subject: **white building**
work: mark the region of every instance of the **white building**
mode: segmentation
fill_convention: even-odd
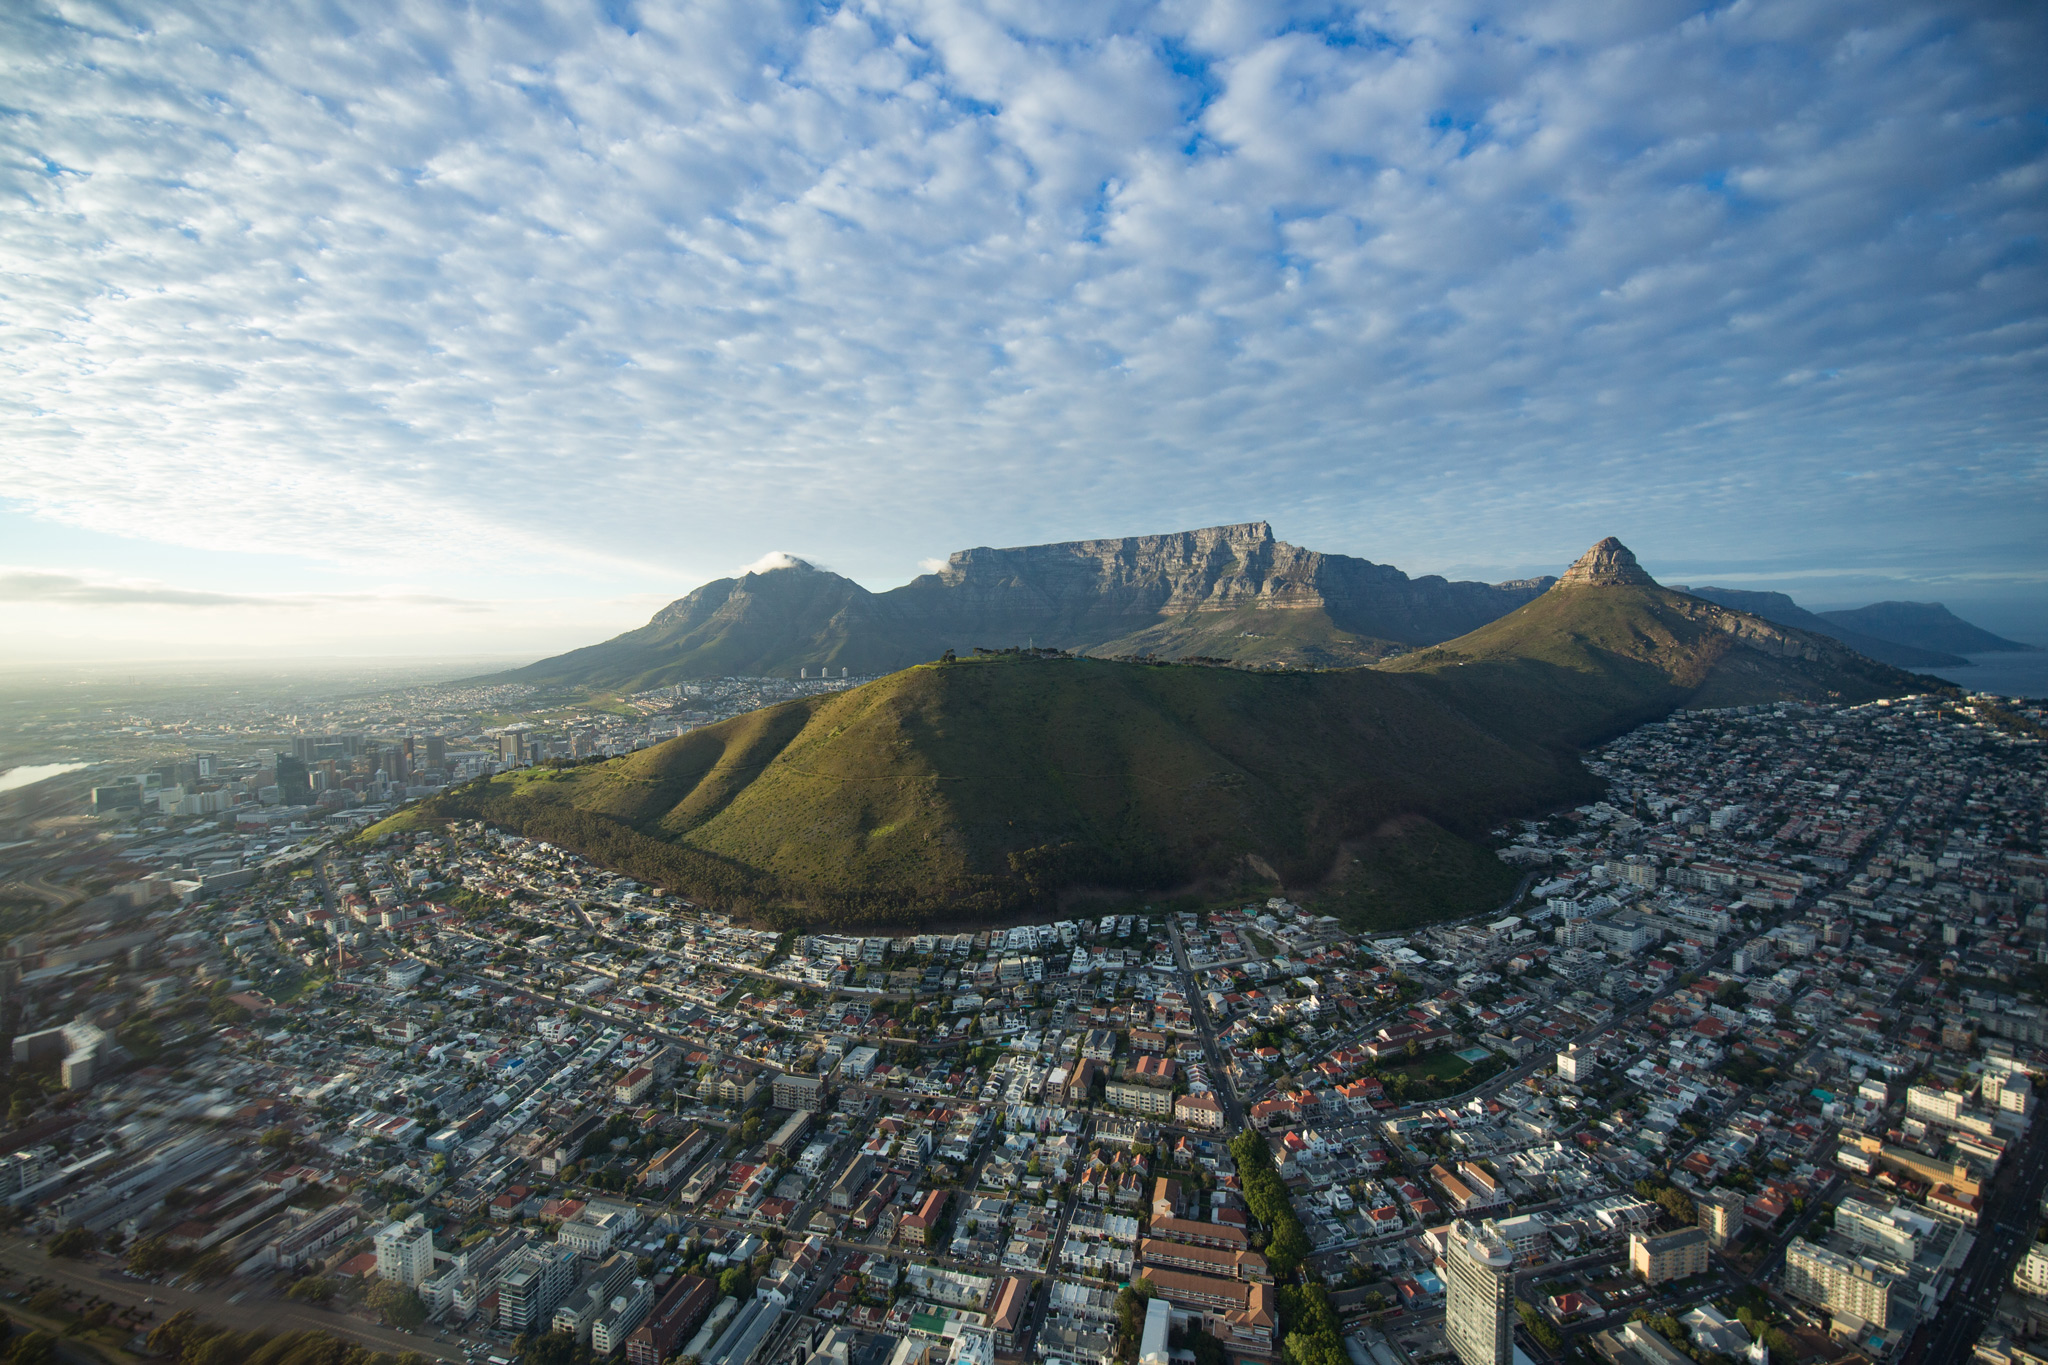
[[[2015,1289],[2038,1297],[2048,1297],[2048,1244],[2036,1242],[2031,1245],[2015,1269],[2012,1282]]]
[[[1983,1100],[1989,1108],[2007,1113],[2025,1115],[2030,1113],[2033,1105],[2030,1077],[2023,1073],[2007,1074],[1994,1070],[1985,1074],[1981,1089]]]
[[[379,1276],[415,1289],[431,1278],[433,1267],[433,1238],[422,1214],[415,1214],[402,1222],[392,1222],[378,1232],[374,1241]]]

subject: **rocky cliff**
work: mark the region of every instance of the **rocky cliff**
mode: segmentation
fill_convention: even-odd
[[[1347,556],[1316,552],[1275,539],[1269,524],[1256,522],[1162,535],[956,552],[943,569],[881,594],[800,561],[770,572],[714,581],[664,608],[640,630],[502,676],[588,687],[640,689],[687,678],[744,674],[791,675],[807,665],[875,675],[955,651],[1028,643],[1100,654],[1200,655],[1295,666],[1363,663],[1465,633],[1541,594],[1553,579],[1493,584],[1410,577],[1394,568]]]

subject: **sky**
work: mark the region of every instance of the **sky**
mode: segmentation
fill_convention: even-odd
[[[1771,0],[1723,5],[1086,3],[353,3],[24,1],[0,9],[0,654],[39,659],[274,654],[537,655],[612,635],[703,581],[788,553],[886,589],[954,550],[1270,520],[1281,539],[1423,571],[1490,580],[1558,570],[1600,536],[1618,534],[1665,581],[1785,589],[1810,607],[1941,599],[1992,627],[2048,641],[2048,82],[2048,12],[2035,5]]]

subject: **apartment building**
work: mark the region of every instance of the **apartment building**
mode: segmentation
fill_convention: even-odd
[[[1697,1226],[1659,1235],[1651,1235],[1639,1230],[1631,1232],[1629,1242],[1630,1270],[1650,1286],[1703,1273],[1708,1269],[1708,1240],[1706,1230]]]
[[[1785,1291],[1834,1315],[1850,1315],[1880,1329],[1889,1325],[1895,1277],[1865,1259],[1845,1256],[1801,1238],[1795,1238],[1786,1252]]]
[[[1446,1280],[1446,1333],[1462,1365],[1513,1365],[1514,1254],[1510,1246],[1482,1227],[1460,1220],[1451,1225],[1445,1252]]]
[[[784,1073],[776,1076],[772,1086],[772,1102],[775,1107],[808,1113],[822,1112],[826,1107],[828,1090],[822,1077]]]
[[[390,1223],[379,1231],[374,1240],[378,1274],[383,1278],[415,1289],[433,1276],[433,1236],[422,1215],[415,1214],[401,1222]]]
[[[550,1322],[554,1312],[575,1284],[577,1253],[564,1245],[529,1247],[518,1253],[497,1284],[500,1329],[515,1333],[531,1332]]]

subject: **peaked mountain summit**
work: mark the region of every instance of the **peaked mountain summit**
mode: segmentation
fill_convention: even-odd
[[[1562,585],[1656,586],[1655,581],[1640,565],[1631,551],[1615,537],[1607,537],[1597,543],[1569,567],[1558,581]]]
[[[1479,841],[1499,819],[1584,800],[1599,788],[1578,760],[1584,747],[1683,706],[1724,706],[1786,699],[1859,701],[1922,690],[1930,682],[1860,656],[1831,638],[1784,627],[1657,585],[1619,542],[1604,541],[1544,592],[1477,630],[1374,667],[1277,672],[1016,653],[918,665],[841,693],[808,697],[719,722],[627,757],[565,769],[519,769],[447,792],[393,817],[398,824],[470,817],[564,846],[641,879],[776,926],[902,926],[1039,912],[1093,896],[1250,881],[1312,891],[1372,927],[1495,908],[1517,880]],[[1096,608],[1103,578],[1126,574],[1149,611],[1166,579],[1198,605],[1222,592],[1281,593],[1278,544],[1223,527],[1154,548],[1052,556],[1084,586],[1070,601]],[[749,592],[812,591],[801,576]],[[1264,570],[1245,564],[1246,552],[1273,556]]]
[[[1420,577],[1354,557],[1317,552],[1277,540],[1267,522],[1252,522],[1168,534],[955,552],[942,568],[882,594],[804,562],[708,583],[656,613],[647,626],[499,676],[503,679],[602,689],[639,690],[691,678],[743,675],[793,676],[806,667],[877,675],[956,651],[1027,643],[1100,655],[1209,656],[1247,663],[1329,667],[1364,663],[1470,631],[1548,589],[1550,578],[1489,584]]]

